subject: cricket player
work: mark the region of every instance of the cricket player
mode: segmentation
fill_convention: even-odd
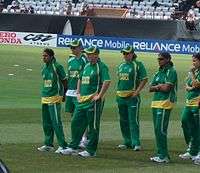
[[[73,115],[77,101],[77,84],[80,74],[83,70],[87,61],[87,59],[83,51],[82,45],[80,41],[75,39],[69,44],[70,50],[71,48],[72,53],[69,57],[67,63],[67,77],[68,89],[66,93],[65,111],[71,113],[73,117]],[[81,147],[84,148],[88,141],[87,138],[87,129],[83,136],[81,141],[80,144]]]
[[[39,151],[53,151],[54,149],[53,144],[54,136],[54,132],[55,132],[59,146],[55,153],[59,153],[64,149],[67,147],[67,143],[65,141],[62,123],[61,120],[61,102],[66,100],[65,99],[65,94],[67,87],[66,73],[65,72],[63,66],[59,64],[54,56],[54,52],[52,49],[46,48],[43,52],[43,57],[44,65],[42,71],[43,84],[42,89],[42,100],[41,98],[42,106],[42,116],[44,135],[45,135],[44,146],[38,148]]]
[[[200,94],[200,53],[192,55],[192,63],[193,65],[190,71],[186,81],[186,103],[182,116],[182,126],[184,134],[187,138],[187,133],[185,132],[189,131],[190,136],[188,138],[190,139],[191,145],[188,152],[187,150],[186,153],[182,154],[179,155],[180,158],[185,159],[191,159],[193,160],[195,164],[200,164],[200,116],[199,112]]]
[[[146,70],[142,62],[136,60],[136,55],[132,46],[128,45],[128,46],[123,49],[122,49],[121,53],[123,53],[124,62],[122,62],[119,66],[117,70],[118,77],[117,92],[117,102],[119,111],[120,119],[120,126],[122,135],[124,140],[123,144],[119,144],[118,148],[123,149],[131,148],[135,151],[137,151],[141,150],[140,136],[139,129],[139,117],[140,97],[140,93],[141,91],[144,87],[148,80]]]
[[[100,50],[95,46],[90,46],[84,50],[87,56],[89,63],[86,64],[78,82],[77,89],[78,94],[77,99],[78,97],[78,103],[75,110],[74,114],[72,118],[71,128],[72,136],[72,141],[69,145],[69,147],[65,150],[61,153],[69,155],[73,154],[77,154],[83,157],[90,157],[95,156],[99,139],[99,135],[100,119],[102,112],[104,104],[104,96],[110,84],[110,79],[108,67],[100,60],[99,56]],[[78,146],[84,132],[89,125],[89,129],[88,136],[89,141],[84,151],[80,152]]]
[[[159,53],[158,58],[159,69],[154,76],[152,81],[150,85],[150,92],[154,92],[153,100],[151,105],[153,116],[154,130],[156,141],[157,151],[156,156],[150,158],[150,160],[159,163],[168,163],[170,158],[169,156],[167,144],[167,132],[170,114],[174,104],[175,101],[176,103],[177,80],[177,74],[175,69],[171,60],[171,55],[167,52],[161,52],[163,53]]]

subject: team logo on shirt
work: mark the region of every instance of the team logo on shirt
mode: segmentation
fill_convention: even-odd
[[[44,87],[52,87],[52,80],[44,80]]]
[[[70,71],[69,74],[70,77],[73,78],[78,78],[79,76],[79,71]]]
[[[129,80],[129,74],[127,73],[119,73],[119,80]]]
[[[82,84],[89,84],[90,82],[90,77],[89,76],[85,76],[83,77],[82,78]]]

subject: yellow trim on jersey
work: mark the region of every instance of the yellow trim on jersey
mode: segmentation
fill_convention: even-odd
[[[131,96],[134,92],[133,90],[125,90],[121,91],[117,91],[116,95],[117,93],[117,96],[122,97],[127,97]]]
[[[79,103],[83,103],[84,102],[89,101],[97,94],[95,93],[92,94],[84,96],[80,96]]]
[[[42,97],[41,99],[41,103],[44,104],[48,104],[61,103],[63,98],[62,96],[52,96],[50,97]]]
[[[155,108],[168,109],[172,109],[174,104],[175,103],[170,102],[172,101],[167,100],[164,100],[160,101],[152,101],[151,106],[151,108]]]
[[[192,107],[193,106],[199,106],[200,98],[200,96],[197,97],[190,100],[186,99],[186,106]]]

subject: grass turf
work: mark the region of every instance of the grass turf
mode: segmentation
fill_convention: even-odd
[[[130,150],[126,151],[120,151],[115,148],[117,144],[121,143],[121,134],[119,128],[119,120],[115,101],[116,75],[116,69],[118,64],[122,61],[121,54],[117,51],[101,51],[102,60],[109,66],[112,79],[112,84],[108,92],[101,124],[100,141],[97,158],[89,159],[83,159],[75,157],[60,156],[53,153],[39,153],[35,149],[43,143],[43,137],[41,123],[40,97],[41,79],[41,48],[6,46],[1,45],[0,50],[0,75],[0,93],[1,97],[0,102],[0,158],[4,160],[13,173],[37,173],[84,172],[107,172],[142,172],[146,173],[157,172],[199,172],[199,167],[191,164],[191,161],[182,161],[177,157],[178,153],[183,152],[185,147],[180,125],[180,117],[182,109],[184,105],[184,80],[187,74],[187,71],[191,65],[191,56],[185,55],[173,55],[173,60],[177,70],[179,79],[178,96],[178,102],[171,115],[171,120],[169,128],[169,148],[172,160],[172,163],[167,165],[158,165],[150,162],[148,158],[154,154],[154,138],[150,105],[152,95],[148,91],[148,85],[144,90],[141,96],[142,100],[140,117],[141,121],[141,132],[143,152],[134,152]],[[144,62],[148,72],[149,82],[152,78],[152,76],[158,68],[156,54],[146,53],[138,53],[138,59]],[[69,49],[55,49],[57,60],[66,67],[66,58],[69,53]],[[66,137],[69,142],[70,137],[70,115],[65,115],[63,110],[63,119]],[[26,70],[31,68],[32,71]],[[9,76],[10,73],[15,75]]]

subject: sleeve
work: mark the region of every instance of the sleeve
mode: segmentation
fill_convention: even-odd
[[[169,84],[174,85],[177,81],[177,74],[175,70],[168,70],[166,79],[166,83]]]
[[[102,82],[106,81],[110,81],[111,80],[108,67],[105,65],[103,65],[101,71],[101,80]]]
[[[58,64],[60,65],[58,65],[56,71],[57,69],[57,73],[60,79],[60,80],[64,80],[67,79],[67,76],[62,65]]]
[[[145,68],[142,62],[141,61],[138,65],[138,78],[140,81],[146,79],[147,77],[147,73]]]
[[[152,81],[150,82],[150,86],[154,86],[159,84],[156,82],[156,78],[158,74],[157,72],[153,77]]]

